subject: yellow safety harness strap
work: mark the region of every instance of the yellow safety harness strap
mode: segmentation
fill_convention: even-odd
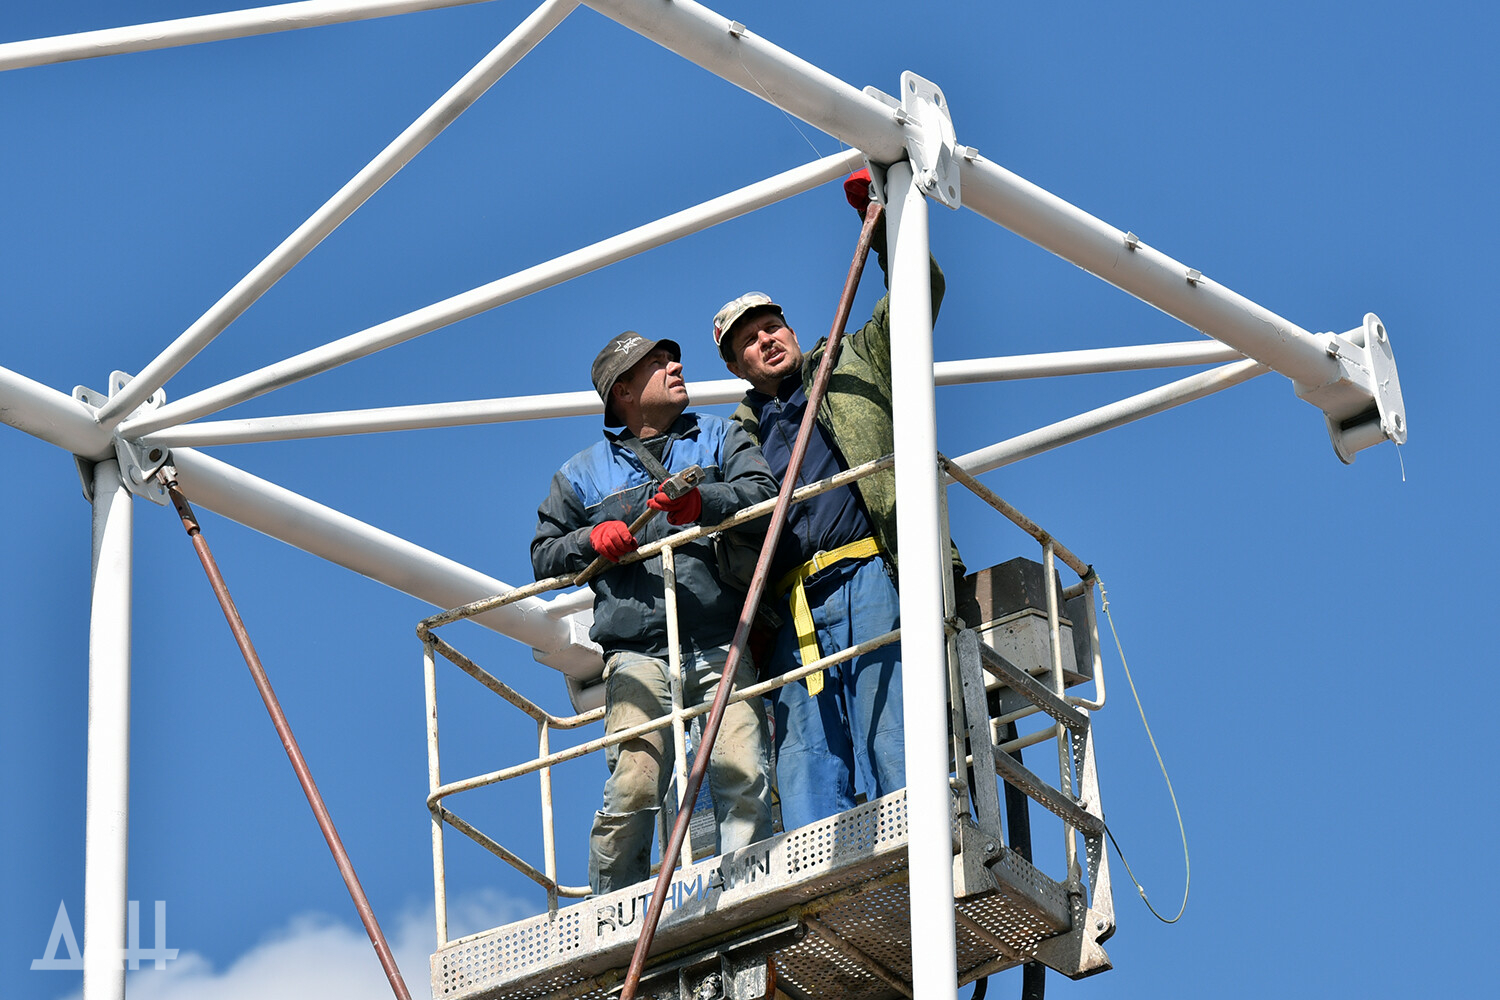
[[[880,554],[879,544],[874,537],[868,537],[828,551],[818,552],[807,562],[789,572],[778,581],[776,588],[778,598],[790,594],[790,608],[798,642],[802,663],[806,665],[821,658],[814,623],[805,592],[805,581],[822,570],[845,560],[868,558]],[[819,671],[807,676],[805,680],[809,694],[815,696],[820,693],[824,685],[823,671]]]

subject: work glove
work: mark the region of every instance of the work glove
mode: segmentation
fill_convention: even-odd
[[[625,555],[639,547],[639,542],[631,533],[626,523],[620,520],[609,520],[596,525],[590,532],[590,543],[598,554],[613,562],[617,562]]]
[[[665,491],[659,491],[646,502],[649,508],[668,513],[668,523],[674,525],[682,525],[696,522],[702,513],[702,501],[699,489],[695,487],[676,499],[670,498]]]
[[[869,168],[864,168],[850,174],[844,181],[844,190],[849,203],[863,218],[871,199],[870,195],[871,177]]]

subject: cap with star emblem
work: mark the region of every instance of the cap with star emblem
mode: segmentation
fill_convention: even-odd
[[[595,358],[591,370],[593,384],[605,406],[605,427],[621,426],[623,422],[615,413],[611,404],[611,392],[616,381],[637,363],[659,347],[670,352],[674,361],[680,361],[681,349],[677,343],[669,339],[653,340],[643,337],[634,331],[625,331],[611,339]]]

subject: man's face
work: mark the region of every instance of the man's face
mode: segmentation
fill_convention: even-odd
[[[783,378],[799,370],[803,361],[803,354],[793,329],[787,326],[781,313],[775,310],[765,310],[738,321],[729,333],[732,355],[736,360],[726,365],[733,374],[750,382],[756,389],[774,395]]]
[[[615,390],[617,394],[623,389],[626,398],[638,401],[643,415],[660,418],[663,414],[670,414],[673,419],[688,406],[688,395],[683,374],[683,367],[666,348],[657,348],[622,375],[616,383]]]

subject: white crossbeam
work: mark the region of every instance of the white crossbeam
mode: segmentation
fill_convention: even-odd
[[[97,421],[108,430],[113,428],[192,359],[321,242],[456,119],[576,8],[579,0],[547,0],[221,298],[97,412]]]
[[[122,433],[133,438],[216,411],[406,341],[720,223],[812,189],[849,171],[862,161],[858,150],[848,150],[790,170],[618,235],[529,268],[183,398],[119,425]]]
[[[386,432],[601,414],[603,405],[594,391],[586,391],[214,421],[191,422],[148,434],[139,441],[143,446],[196,447]],[[1239,352],[1210,340],[1180,343],[1083,350],[934,363],[933,369],[937,386],[1210,363],[1241,358]],[[745,393],[746,383],[736,378],[688,383],[693,407],[738,402]]]
[[[1045,426],[987,447],[957,457],[952,461],[974,476],[1007,465],[1192,401],[1241,383],[1268,371],[1266,366],[1248,359],[1200,373]]]
[[[1342,370],[1323,342],[1299,326],[1137,241],[1131,250],[1126,234],[978,155],[960,162],[963,205],[1304,385],[1319,386],[1338,380]],[[908,140],[922,140],[921,123],[901,120],[893,109],[691,0],[644,4],[623,0],[585,0],[588,6],[852,146],[882,164],[905,159]]]
[[[489,0],[305,0],[298,2],[119,27],[0,44],[0,71],[119,54],[166,48],[386,16],[418,11],[475,4]]]

